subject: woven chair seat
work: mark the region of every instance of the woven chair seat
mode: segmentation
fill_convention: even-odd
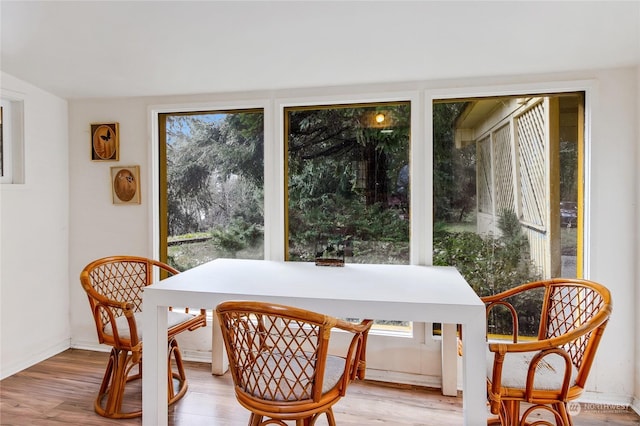
[[[168,325],[167,330],[177,325],[190,320],[196,317],[196,314],[172,311],[168,311]],[[130,339],[130,329],[126,316],[119,316],[115,321],[117,330],[120,338],[125,339]],[[143,315],[141,311],[134,314],[135,321],[138,327],[137,332],[139,341],[142,341],[142,323]],[[107,323],[104,328],[104,333],[113,337],[113,333],[111,323]]]
[[[534,378],[533,390],[560,390],[564,383],[564,377],[566,365],[564,358],[556,354],[548,354],[537,366]],[[527,375],[529,367],[533,358],[537,353],[527,352],[521,353],[510,353],[506,354],[502,369],[502,378],[501,382],[503,387],[524,389],[526,386]],[[492,352],[488,351],[487,358],[487,379],[490,381],[492,377],[494,364]],[[572,364],[572,369],[570,382],[570,386],[575,386],[577,375],[577,369]]]
[[[314,361],[311,354],[303,355],[288,355],[276,350],[277,351],[262,352],[256,359],[252,369],[251,374],[258,377],[255,388],[247,391],[254,396],[273,401],[296,401],[312,398],[313,380]],[[323,394],[334,388],[340,380],[345,370],[345,359],[337,356],[327,355],[322,390]],[[291,357],[297,358],[291,362]]]

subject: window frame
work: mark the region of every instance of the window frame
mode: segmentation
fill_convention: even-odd
[[[565,92],[584,92],[583,179],[584,183],[583,220],[583,264],[578,266],[578,276],[589,277],[590,253],[589,234],[590,224],[591,162],[590,158],[592,107],[597,96],[597,82],[590,80],[573,80],[569,81],[550,81],[518,83],[506,85],[465,86],[442,82],[428,88],[416,83],[415,90],[391,90],[387,92],[364,92],[346,88],[339,94],[332,88],[333,95],[318,95],[319,90],[308,90],[305,96],[286,96],[287,93],[305,93],[305,91],[283,91],[263,98],[204,102],[190,102],[179,104],[149,106],[152,147],[150,176],[152,200],[150,208],[152,213],[151,236],[153,253],[159,253],[159,214],[158,113],[210,110],[234,110],[263,108],[264,114],[264,260],[284,261],[285,257],[285,131],[285,107],[318,106],[407,101],[411,104],[410,156],[410,183],[412,190],[409,206],[410,210],[410,265],[432,265],[433,258],[433,102],[437,100],[450,100],[480,97],[515,96],[523,93],[554,94]],[[432,329],[424,324],[414,324],[413,339],[416,343],[439,340],[441,336],[432,336]],[[455,347],[455,339],[449,339],[447,346]],[[215,95],[217,100],[228,95]]]
[[[355,103],[348,103],[321,105],[306,105],[293,107],[289,106],[284,106],[283,123],[283,150],[284,178],[282,187],[284,191],[284,230],[285,234],[284,239],[284,260],[289,262],[289,216],[290,212],[289,199],[289,166],[288,162],[289,154],[288,150],[289,146],[289,142],[288,138],[289,128],[287,117],[287,113],[302,111],[316,111],[324,109],[329,110],[343,108],[347,109],[366,108],[372,108],[390,106],[408,105],[410,112],[413,105],[410,100],[400,100],[398,101],[374,102],[365,103],[361,102]],[[407,160],[409,162],[408,166],[411,167],[411,160],[410,155],[413,141],[410,127],[408,146],[409,154]],[[411,223],[411,211],[409,205],[409,227]],[[409,233],[409,244],[411,244],[411,233]],[[412,188],[410,183],[407,187]],[[408,177],[411,179],[411,172]],[[407,333],[401,331],[398,333]],[[394,331],[389,332],[394,334]]]
[[[0,118],[2,127],[1,130],[0,148],[1,152],[0,163],[0,183],[12,183],[12,148],[11,144],[12,136],[11,137],[12,126],[11,122],[12,118],[10,101],[6,100],[3,97],[0,101]]]
[[[277,152],[265,152],[265,158],[272,158],[276,155],[276,163],[272,165],[277,169],[277,181],[272,180],[269,176],[265,174],[265,190],[268,186],[272,188],[277,187],[277,198],[270,200],[277,204],[269,206],[274,214],[277,212],[278,219],[277,223],[273,223],[273,239],[269,243],[271,250],[269,259],[282,261],[286,260],[286,242],[287,226],[285,222],[286,214],[286,187],[287,183],[286,166],[286,108],[315,108],[396,102],[409,102],[410,108],[409,159],[411,196],[409,202],[410,220],[409,229],[410,239],[409,243],[410,251],[409,264],[419,264],[418,254],[425,242],[419,242],[422,224],[412,219],[422,212],[419,205],[425,201],[421,196],[415,196],[414,189],[418,181],[415,175],[422,173],[414,167],[424,147],[420,147],[419,117],[422,112],[423,104],[420,100],[420,91],[405,91],[380,94],[348,94],[333,96],[315,96],[292,98],[276,98],[275,102],[277,134]],[[265,192],[265,210],[269,201]],[[265,222],[265,233],[268,226]],[[268,244],[265,236],[265,246]],[[265,145],[266,150],[270,148]]]
[[[158,139],[157,143],[158,153],[158,161],[159,177],[158,181],[159,195],[159,202],[158,219],[160,224],[159,231],[159,257],[162,262],[168,263],[168,236],[168,231],[169,227],[168,220],[168,202],[167,195],[168,191],[167,172],[167,138],[166,129],[167,117],[172,116],[197,116],[221,114],[252,113],[261,113],[264,121],[264,108],[241,108],[243,109],[223,110],[205,110],[187,111],[159,112],[156,116],[158,120]],[[161,131],[161,127],[166,130]]]
[[[409,158],[409,185],[411,192],[409,203],[409,252],[409,265],[426,264],[421,261],[427,243],[424,239],[425,229],[429,225],[423,220],[414,220],[424,216],[427,211],[425,193],[420,182],[424,182],[425,168],[415,167],[426,154],[427,149],[421,139],[424,129],[420,119],[424,113],[424,105],[420,91],[399,91],[382,94],[348,94],[332,96],[316,96],[289,98],[275,98],[276,119],[274,125],[277,130],[277,152],[269,152],[271,147],[265,143],[265,158],[276,158],[276,162],[272,165],[277,170],[277,180],[271,180],[265,164],[265,218],[268,203],[277,219],[274,225],[271,241],[267,242],[266,233],[268,226],[265,219],[265,247],[271,246],[270,259],[265,255],[265,259],[285,261],[287,248],[286,239],[288,230],[286,221],[287,211],[286,195],[288,180],[287,173],[286,118],[287,108],[319,108],[337,106],[362,105],[388,103],[407,102],[410,107]],[[386,338],[407,339],[419,344],[424,344],[426,339],[434,340],[424,323],[413,323],[411,331],[372,330],[372,334]],[[278,196],[270,201],[267,197],[266,187],[277,188]]]
[[[6,185],[15,184],[22,184],[25,182],[24,163],[24,132],[23,128],[24,116],[24,103],[23,99],[7,94],[3,91],[0,97],[3,112],[2,123],[2,150],[3,174],[0,178],[0,184]]]
[[[590,274],[590,230],[591,180],[591,135],[592,105],[597,97],[597,82],[590,80],[577,80],[573,81],[551,81],[539,83],[527,83],[507,85],[483,86],[450,88],[437,88],[425,90],[425,107],[427,126],[428,130],[425,134],[425,144],[433,148],[433,103],[439,101],[451,101],[472,98],[478,98],[518,96],[534,93],[538,96],[553,95],[567,93],[584,92],[583,104],[584,110],[582,115],[584,120],[581,127],[584,133],[582,135],[583,144],[579,146],[579,156],[582,160],[579,164],[578,180],[583,182],[582,191],[582,232],[578,234],[578,244],[582,251],[581,259],[576,266],[576,277],[581,278],[588,278]],[[432,174],[428,177],[431,181],[426,189],[431,193],[428,198],[430,203],[429,211],[432,211],[432,192],[433,154],[432,149],[429,153],[430,159],[425,166]],[[433,227],[429,227],[427,243],[431,246],[427,252],[429,265],[433,263]],[[429,217],[430,223],[434,222],[433,217]]]
[[[167,230],[163,228],[160,218],[161,213],[160,198],[163,194],[160,180],[162,168],[160,164],[162,157],[160,145],[162,141],[160,133],[161,115],[165,114],[196,113],[204,111],[225,111],[262,110],[264,122],[264,141],[265,149],[271,138],[271,114],[268,101],[263,99],[249,101],[217,102],[174,104],[150,106],[148,110],[151,135],[151,166],[149,172],[151,200],[150,206],[151,216],[151,243],[152,251],[159,259],[166,258],[166,245],[163,253],[163,237],[165,242]],[[265,253],[267,242],[266,216],[267,211],[265,205]],[[267,200],[265,180],[265,201]],[[265,169],[267,161],[265,157]]]

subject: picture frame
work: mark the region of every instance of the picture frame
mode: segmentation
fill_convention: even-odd
[[[140,183],[140,168],[137,164],[133,166],[117,166],[111,167],[111,176],[112,198],[113,204],[141,204]]]
[[[91,131],[91,161],[119,161],[119,123],[115,122],[116,123],[93,123],[90,125]]]

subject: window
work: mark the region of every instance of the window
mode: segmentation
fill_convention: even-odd
[[[185,270],[219,257],[263,258],[263,182],[264,178],[263,151],[263,110],[233,110],[159,114],[160,156],[160,225],[161,259],[180,270]]]
[[[410,102],[397,102],[356,105],[343,105],[285,108],[286,150],[286,259],[292,261],[312,261],[331,252],[351,263],[386,263],[409,264],[409,164]]]
[[[354,119],[358,114],[372,118],[392,106],[405,123],[397,130],[379,133],[381,150],[404,149],[387,167],[387,199],[401,192],[403,178],[399,179],[400,164],[409,164],[411,182],[406,202],[384,207],[387,215],[365,223],[384,223],[382,218],[394,217],[395,224],[404,223],[406,239],[376,238],[353,238],[353,256],[346,256],[346,262],[381,262],[390,255],[370,249],[390,247],[389,253],[407,253],[407,257],[393,256],[392,261],[402,263],[456,265],[477,291],[495,291],[508,273],[504,266],[510,257],[496,254],[506,242],[500,238],[499,213],[503,206],[514,205],[510,223],[527,234],[527,251],[534,249],[564,274],[581,276],[588,250],[583,250],[585,206],[583,185],[590,185],[583,170],[586,127],[583,116],[585,82],[550,83],[546,88],[552,95],[502,96],[520,86],[519,93],[531,92],[529,85],[431,89],[387,93],[385,100],[376,93],[353,92],[316,98],[307,96],[280,98],[277,91],[267,99],[228,99],[223,108],[194,105],[190,113],[162,106],[158,119],[159,152],[152,173],[159,175],[161,197],[174,196],[167,183],[174,156],[182,164],[196,164],[206,156],[205,170],[223,170],[207,176],[207,186],[216,190],[205,198],[190,194],[173,205],[162,199],[153,206],[159,220],[154,223],[154,247],[164,245],[165,258],[179,260],[179,268],[191,267],[212,257],[231,256],[214,245],[210,225],[198,220],[217,209],[206,207],[194,216],[201,225],[169,232],[169,222],[175,211],[181,218],[202,200],[223,199],[220,189],[247,170],[260,170],[242,177],[263,176],[250,211],[258,211],[256,222],[264,248],[252,251],[270,260],[313,261],[320,225],[328,236],[344,237],[344,227],[366,222],[368,176],[374,176],[356,149],[322,157],[312,155],[330,147],[336,140],[358,140],[358,132],[373,139],[376,124]],[[447,372],[455,371],[455,363],[444,363],[445,376],[441,379],[440,351],[455,352],[455,339],[438,339],[431,324],[405,322],[378,318],[369,346],[378,356],[367,360],[378,379],[405,381],[407,374],[417,374],[421,384],[435,387],[446,382],[451,390],[456,388]],[[527,179],[519,156],[536,146],[526,135],[533,129],[542,129],[544,152],[545,182],[555,182],[546,202],[540,205],[546,212],[538,223],[531,207],[537,204],[521,195],[538,179]],[[248,166],[219,161],[227,157],[214,155],[223,137],[213,137],[222,121],[211,116],[247,115],[242,134],[249,144],[232,142],[224,151],[236,146],[238,157],[250,159]],[[537,227],[556,237],[550,251],[541,250],[541,241],[528,236]],[[504,333],[505,322],[494,318],[489,330],[494,336]],[[386,199],[378,185],[369,187],[369,200]],[[358,206],[357,214],[348,216],[339,196]],[[522,280],[524,268],[514,268],[512,284]],[[405,135],[387,146],[387,134]],[[184,189],[200,189],[174,176]],[[319,200],[328,200],[329,210],[318,207]],[[250,249],[236,251],[237,257],[249,256]],[[330,184],[335,191],[317,191],[321,186]],[[307,170],[319,173],[316,179],[308,179]],[[237,104],[250,105],[259,109],[240,109]],[[575,93],[558,93],[571,86]],[[433,362],[423,363],[425,352]],[[352,113],[353,121],[341,120]],[[316,141],[298,149],[301,143]]]
[[[6,140],[10,140],[10,127],[6,123],[3,127],[3,120],[7,120],[10,116],[10,112],[8,108],[6,108],[5,102],[6,101],[2,100],[0,106],[0,178],[4,178],[10,174],[8,167],[4,164],[7,158],[11,158],[10,146],[5,147],[3,142],[6,138]]]
[[[408,264],[410,259],[409,246],[409,197],[410,102],[404,102],[285,108],[286,150],[286,261],[308,261],[327,256],[338,257],[348,263],[381,263]],[[410,322],[378,319],[374,326],[378,332],[411,333]]]
[[[434,138],[434,265],[455,265],[480,296],[494,294],[523,283],[544,278],[581,276],[582,254],[581,248],[583,189],[582,166],[584,93],[567,93],[556,95],[529,95],[487,98],[459,99],[454,102],[436,102],[433,106]],[[520,331],[523,336],[536,335],[539,310],[534,299],[518,301],[532,316],[520,321]],[[498,335],[510,333],[510,321],[493,312],[488,332]]]
[[[22,101],[3,98],[0,101],[0,183],[5,184],[12,184],[24,183],[23,161],[22,122],[23,105]]]

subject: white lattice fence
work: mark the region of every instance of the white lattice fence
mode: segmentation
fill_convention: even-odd
[[[478,211],[491,214],[493,213],[492,184],[491,171],[491,154],[490,138],[486,137],[478,142],[477,147],[477,163],[478,171],[477,176],[478,180],[477,183]]]
[[[519,151],[522,219],[526,222],[545,229],[546,225],[544,220],[546,200],[548,196],[545,183],[545,129],[544,124],[545,112],[543,103],[539,103],[516,119],[517,139]]]
[[[512,119],[502,121],[499,127],[477,141],[477,177],[478,231],[482,233],[499,233],[497,226],[500,214],[505,211],[512,211],[519,215],[523,231],[529,242],[531,259],[543,277],[550,277],[550,262],[549,225],[547,215],[549,196],[546,150],[548,139],[546,132],[547,104],[541,98],[539,102],[531,104]]]
[[[548,225],[546,217],[546,207],[549,196],[546,183],[545,154],[546,137],[545,132],[545,124],[546,112],[544,103],[540,102],[515,119],[519,154],[519,172],[521,196],[521,220],[530,226],[523,229],[529,241],[531,259],[538,268],[544,277],[548,276],[550,267],[549,262]]]
[[[545,233],[542,233],[535,229],[527,227],[522,227],[523,232],[528,239],[531,259],[537,270],[543,277],[550,278],[548,272],[550,269],[549,258],[546,254],[548,250],[547,237]]]
[[[505,125],[493,133],[494,147],[494,175],[496,187],[496,212],[499,216],[503,211],[509,211],[516,212],[515,205],[513,178],[512,151],[510,125]]]

